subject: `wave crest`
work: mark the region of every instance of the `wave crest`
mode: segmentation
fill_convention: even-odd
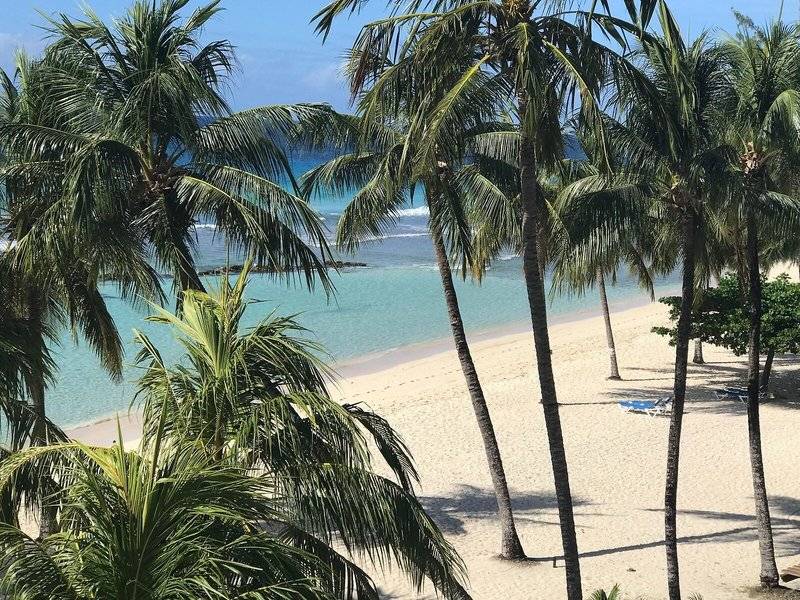
[[[396,214],[397,217],[425,217],[429,216],[429,210],[427,206],[418,206],[420,207],[415,207],[398,210]]]

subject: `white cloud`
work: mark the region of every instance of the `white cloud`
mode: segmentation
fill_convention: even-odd
[[[15,55],[18,50],[24,50],[35,55],[41,52],[45,45],[44,40],[16,33],[0,32],[0,66],[6,69],[13,69]]]
[[[344,80],[342,76],[342,65],[339,63],[331,63],[309,71],[300,79],[301,83],[311,90],[326,90],[335,87],[340,87]]]
[[[0,32],[0,55],[4,58],[12,54],[15,50],[23,45],[23,40],[21,35],[4,32]]]

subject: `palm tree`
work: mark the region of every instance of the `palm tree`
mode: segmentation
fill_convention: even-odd
[[[55,366],[49,347],[57,343],[57,332],[62,324],[51,316],[32,315],[30,311],[31,299],[39,297],[42,291],[32,277],[12,268],[10,257],[4,253],[0,257],[0,296],[4,300],[0,304],[0,365],[0,410],[6,428],[5,437],[6,446],[0,453],[0,462],[27,445],[41,445],[63,439],[63,435],[58,428],[48,421],[44,408],[45,387],[53,380]],[[0,522],[16,523],[24,503],[26,509],[40,508],[39,517],[42,537],[58,529],[54,512],[44,510],[39,501],[45,495],[52,492],[51,480],[44,473],[38,478],[18,482],[15,492],[10,491],[0,499]],[[57,314],[61,307],[49,298],[48,315]]]
[[[605,323],[610,360],[610,379],[620,379],[605,287],[605,266],[594,269],[577,261],[578,256],[585,256],[585,249],[581,252],[570,244],[569,227],[558,213],[556,202],[559,192],[566,185],[595,171],[589,161],[577,159],[563,159],[553,172],[542,168],[537,178],[540,221],[537,239],[540,270],[543,274],[549,266],[553,265],[551,294],[576,291],[581,292],[587,287],[597,284]],[[509,249],[518,255],[522,254],[521,209],[519,201],[519,130],[515,127],[513,131],[492,131],[476,135],[470,153],[473,160],[487,170],[493,183],[503,191],[508,204],[502,207],[483,198],[471,203],[477,268],[481,273],[499,253]],[[561,134],[566,138],[573,134],[566,130]],[[609,264],[609,270],[614,271],[617,263]]]
[[[353,79],[353,93],[358,93],[378,69],[382,70],[387,56],[396,50],[402,56],[412,45],[421,62],[431,66],[429,76],[435,80],[438,68],[452,60],[469,65],[431,114],[436,115],[426,146],[450,153],[457,150],[437,143],[438,123],[458,119],[458,111],[465,105],[455,100],[469,94],[489,76],[498,92],[505,94],[520,122],[519,161],[523,271],[529,302],[544,416],[550,451],[566,567],[567,592],[570,600],[582,599],[580,570],[569,477],[554,379],[546,313],[546,300],[540,264],[538,235],[542,219],[537,178],[539,167],[552,165],[562,158],[561,118],[575,96],[582,96],[580,107],[587,121],[598,126],[596,96],[613,57],[607,46],[595,42],[588,31],[594,15],[577,11],[562,12],[559,6],[527,0],[495,0],[484,2],[461,0],[418,0],[408,3],[396,1],[397,11],[402,6],[409,12],[366,25],[353,48],[361,60]],[[359,0],[334,0],[315,16],[318,31],[328,33],[337,15],[360,6]],[[424,34],[417,36],[422,23],[426,23]]]
[[[31,443],[36,414],[28,401],[29,389],[40,380],[51,381],[55,366],[47,344],[42,343],[42,333],[48,342],[55,341],[55,334],[46,323],[44,331],[27,318],[20,297],[28,291],[22,283],[20,276],[12,276],[8,257],[3,253],[0,257],[0,303],[0,411],[2,415],[4,445],[0,447],[0,463]],[[39,482],[31,477],[21,477],[15,484],[14,488],[0,495],[0,523],[17,524],[24,503],[29,508],[35,508],[36,500],[41,497]],[[52,440],[62,439],[59,429],[47,421],[45,437]]]
[[[0,593],[9,598],[52,599],[98,598],[126,600],[214,597],[223,598],[298,599],[335,597],[325,564],[313,555],[298,549],[264,524],[286,520],[281,502],[274,499],[270,475],[250,476],[234,464],[213,462],[200,446],[191,443],[168,444],[161,433],[154,441],[154,447],[146,452],[126,451],[121,442],[109,448],[96,448],[73,442],[23,450],[0,465],[0,493],[7,490],[22,471],[38,463],[55,462],[71,479],[62,515],[63,533],[37,541],[11,525],[0,525]]]
[[[719,165],[720,134],[716,125],[727,77],[723,53],[702,35],[689,45],[683,41],[678,27],[665,3],[660,1],[659,18],[663,36],[659,37],[640,32],[641,46],[638,56],[645,79],[630,76],[616,95],[617,111],[626,118],[624,124],[609,118],[606,130],[610,140],[609,144],[619,155],[617,164],[626,165],[626,170],[610,182],[607,176],[585,178],[565,190],[565,201],[574,203],[573,209],[583,214],[569,217],[579,222],[584,218],[583,231],[611,231],[654,218],[659,224],[657,244],[678,245],[683,266],[681,311],[677,330],[673,406],[669,429],[665,497],[665,529],[669,599],[680,599],[680,588],[677,549],[676,508],[680,443],[685,394],[692,311],[698,276],[702,279],[702,269],[696,270],[698,254],[702,255],[706,202],[711,191],[707,182]]]
[[[654,298],[654,274],[668,274],[675,269],[674,256],[656,256],[650,250],[654,244],[652,231],[633,227],[597,235],[593,232],[570,231],[573,226],[558,199],[562,190],[577,180],[603,174],[603,162],[614,158],[603,153],[587,134],[576,137],[571,127],[564,130],[563,138],[575,140],[589,156],[585,158],[564,159],[552,170],[541,169],[538,178],[541,221],[538,235],[539,247],[538,256],[542,273],[552,265],[551,295],[566,293],[582,293],[594,285],[598,288],[609,350],[609,379],[620,379],[604,277],[609,273],[616,282],[618,268],[624,264],[642,288]],[[496,199],[507,199],[504,206],[483,196],[478,200],[473,199],[471,209],[474,233],[474,252],[479,273],[501,252],[509,250],[521,255],[518,149],[519,140],[518,127],[511,131],[503,130],[485,132],[475,135],[470,147],[470,157],[503,193]]]
[[[598,290],[601,302],[601,309],[604,320],[607,344],[609,352],[610,369],[608,379],[613,380],[621,380],[617,358],[616,347],[614,339],[609,307],[606,291],[604,270],[598,267],[597,274],[597,282]]]
[[[538,236],[540,269],[543,273],[552,264],[551,296],[563,293],[583,293],[587,288],[597,286],[609,352],[609,379],[621,379],[620,375],[606,290],[605,278],[608,273],[616,281],[616,272],[621,260],[629,263],[631,271],[638,274],[640,284],[653,295],[651,270],[642,251],[633,242],[625,243],[631,232],[625,230],[625,239],[618,239],[603,249],[602,255],[598,252],[597,239],[583,242],[580,246],[571,243],[568,223],[564,222],[557,201],[560,191],[575,180],[599,172],[586,160],[564,159],[555,172],[541,171],[538,178],[541,218]],[[492,132],[478,136],[478,148],[472,151],[477,162],[490,161],[493,179],[507,187],[508,206],[502,211],[493,203],[474,203],[472,217],[476,228],[475,240],[476,252],[484,269],[501,251],[510,249],[517,254],[521,253],[520,209],[518,193],[512,189],[519,182],[518,155],[515,149],[518,143],[518,133]],[[512,145],[511,155],[508,149],[509,137]],[[494,139],[500,136],[507,139],[502,141]],[[509,179],[514,181],[509,188]]]
[[[762,586],[771,588],[779,586],[779,575],[776,566],[760,436],[759,399],[761,384],[759,373],[762,302],[759,221],[768,221],[778,212],[784,216],[779,221],[785,226],[797,221],[800,204],[793,195],[799,190],[795,173],[800,152],[797,121],[800,116],[800,28],[776,20],[767,27],[758,27],[739,14],[739,35],[725,44],[730,62],[733,92],[731,116],[731,136],[740,148],[735,169],[734,209],[738,214],[746,232],[743,248],[745,260],[738,270],[742,286],[746,286],[750,317],[748,360],[748,433],[761,563],[760,578]]]
[[[675,267],[674,253],[666,253],[662,244],[659,255],[653,251],[657,247],[651,220],[643,217],[636,227],[631,226],[613,231],[580,231],[581,222],[570,222],[569,205],[558,199],[564,190],[581,179],[602,178],[604,171],[603,162],[613,161],[613,152],[606,154],[600,150],[590,135],[578,138],[588,155],[588,160],[566,160],[558,173],[550,178],[553,198],[550,202],[552,218],[559,222],[560,243],[554,245],[552,293],[583,293],[587,288],[596,287],[599,294],[609,353],[609,380],[621,380],[606,289],[606,276],[611,275],[612,284],[616,282],[619,269],[623,267],[650,296],[651,300],[655,298],[654,276],[672,272]],[[613,165],[618,172],[621,165]],[[612,140],[605,140],[607,147]]]
[[[396,218],[396,211],[404,205],[416,186],[422,187],[429,214],[428,224],[442,285],[453,338],[480,432],[497,502],[501,529],[501,558],[522,559],[525,554],[515,526],[510,495],[497,440],[483,391],[467,340],[454,284],[450,260],[459,261],[463,277],[470,266],[477,268],[473,260],[467,206],[488,195],[503,195],[473,164],[465,165],[463,154],[467,146],[488,129],[503,125],[484,122],[485,118],[492,116],[493,102],[484,89],[477,89],[463,109],[458,123],[436,124],[451,143],[456,142],[461,152],[436,150],[416,144],[421,128],[432,126],[432,116],[424,113],[436,107],[449,86],[440,82],[438,86],[419,87],[421,65],[411,51],[397,63],[389,65],[366,93],[359,108],[362,117],[331,116],[325,129],[329,132],[322,144],[349,147],[347,153],[317,167],[304,176],[305,191],[309,194],[323,190],[345,193],[357,190],[342,215],[337,228],[337,244],[353,253],[364,238],[378,234]],[[459,74],[455,69],[450,72],[450,80]],[[358,54],[351,61],[358,66]]]
[[[17,382],[14,401],[4,407],[5,416],[18,431],[12,447],[18,448],[27,443],[44,446],[64,436],[47,419],[45,395],[55,369],[48,348],[58,343],[62,332],[69,328],[75,339],[80,334],[94,350],[103,366],[113,378],[120,378],[122,363],[122,347],[120,338],[98,285],[106,278],[115,279],[123,296],[158,297],[158,280],[140,248],[126,244],[130,238],[117,221],[109,219],[91,236],[86,236],[62,218],[47,218],[49,225],[46,232],[39,231],[36,225],[65,192],[60,171],[30,164],[4,140],[2,172],[4,187],[0,236],[8,241],[0,259],[0,285],[5,291],[3,302],[12,319],[24,325],[17,333],[26,361],[8,367],[9,377]],[[17,61],[16,78],[20,87],[5,72],[0,72],[0,127],[10,128],[21,122],[35,121],[44,129],[50,123],[42,111],[45,66],[20,54]],[[43,536],[57,528],[53,513],[42,514],[40,521]],[[47,487],[51,482],[43,475],[41,485]]]
[[[284,181],[297,190],[282,144],[298,119],[315,111],[313,106],[268,106],[232,113],[221,94],[235,63],[234,47],[225,39],[201,44],[200,32],[219,11],[219,0],[200,6],[183,19],[181,12],[189,0],[138,0],[110,27],[87,7],[81,20],[62,14],[48,25],[54,42],[46,49],[41,88],[44,97],[37,114],[0,126],[0,133],[17,160],[20,177],[45,170],[62,174],[63,188],[51,210],[42,210],[35,224],[39,237],[45,237],[56,221],[67,219],[85,237],[96,237],[111,220],[128,227],[129,244],[148,249],[157,266],[172,275],[174,291],[203,288],[192,257],[195,223],[210,219],[231,245],[255,256],[257,262],[280,277],[303,277],[309,287],[318,279],[330,290],[323,260],[328,254],[321,220],[303,199],[279,185]]]
[[[6,382],[15,382],[5,389],[1,410],[12,432],[11,450],[17,450],[27,445],[45,445],[64,438],[61,430],[48,420],[46,408],[46,390],[53,379],[55,368],[49,348],[60,343],[60,334],[68,328],[88,341],[95,350],[101,362],[114,379],[121,375],[122,351],[119,336],[95,281],[80,281],[80,277],[85,275],[86,262],[63,263],[57,267],[51,263],[32,274],[10,266],[11,258],[6,256],[0,269],[0,287],[10,292],[3,297],[4,310],[11,313],[10,327],[14,327],[11,350],[19,359],[4,362],[3,369],[7,374]],[[42,505],[39,517],[41,536],[45,537],[59,528],[54,511],[46,511]],[[43,473],[39,485],[39,497],[53,492],[53,482]],[[30,498],[30,506],[38,501]]]
[[[48,328],[37,332],[37,325],[32,324],[23,310],[21,299],[27,287],[21,280],[20,274],[11,269],[9,257],[4,253],[0,255],[0,297],[4,298],[0,306],[0,352],[2,356],[0,363],[0,388],[2,395],[2,410],[5,415],[13,414],[16,405],[26,396],[27,388],[33,386],[35,380],[40,379],[47,381],[51,379],[55,367],[47,344],[41,344],[42,337],[49,342],[55,341],[55,333]],[[11,428],[17,424],[13,419],[8,419],[8,424]]]
[[[418,478],[406,446],[384,419],[358,405],[341,404],[329,397],[325,385],[329,373],[319,359],[319,347],[298,337],[303,331],[293,319],[270,315],[249,330],[241,330],[240,321],[248,305],[244,297],[250,262],[232,285],[224,276],[217,291],[185,290],[181,314],[173,314],[157,307],[151,321],[171,327],[185,352],[176,365],[167,365],[147,335],[135,333],[142,349],[137,360],[144,369],[139,394],[143,402],[145,451],[154,453],[163,439],[171,445],[193,440],[215,463],[232,464],[253,473],[269,474],[275,501],[280,503],[285,518],[275,526],[278,537],[325,563],[336,598],[377,599],[376,585],[352,558],[365,560],[377,566],[397,565],[419,589],[428,578],[445,598],[469,599],[462,585],[465,566],[414,495],[413,486]],[[380,456],[394,474],[394,480],[374,474],[367,438],[374,442]]]

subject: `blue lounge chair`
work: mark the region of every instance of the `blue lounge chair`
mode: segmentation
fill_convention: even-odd
[[[631,400],[619,402],[620,407],[624,412],[646,414],[649,416],[658,416],[670,414],[672,410],[672,397],[670,396],[655,400]]]

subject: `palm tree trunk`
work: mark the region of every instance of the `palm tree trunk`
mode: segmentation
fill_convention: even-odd
[[[48,444],[46,429],[45,388],[43,380],[37,377],[30,389],[31,406],[35,419],[31,432],[31,445],[36,446],[44,446]],[[39,539],[44,539],[53,534],[58,533],[59,529],[57,517],[57,508],[53,505],[46,501],[55,491],[55,485],[49,477],[43,475],[39,481],[40,489],[39,496],[45,500],[39,508]]]
[[[520,135],[520,163],[522,218],[522,244],[523,270],[530,310],[542,402],[554,480],[564,555],[567,596],[568,600],[582,600],[580,565],[567,463],[554,379],[547,321],[544,283],[538,260],[538,189],[535,152],[533,142],[526,130],[527,97],[521,92],[519,100],[519,119],[522,124]]]
[[[761,565],[760,579],[762,587],[775,588],[780,584],[775,560],[773,539],[764,472],[760,430],[759,402],[760,388],[759,372],[762,299],[756,217],[754,208],[748,206],[747,219],[747,240],[748,284],[750,316],[750,325],[748,355],[748,424],[749,446],[752,473]]]
[[[500,557],[508,559],[521,559],[525,557],[524,551],[516,530],[509,491],[499,448],[489,411],[467,341],[447,254],[441,234],[432,229],[431,234],[433,240],[438,268],[440,274],[453,337],[458,357],[467,385],[482,440],[497,503],[502,535]]]
[[[774,349],[768,349],[766,357],[764,367],[761,374],[760,381],[760,386],[761,390],[767,391],[769,387],[773,362],[775,354]]]
[[[677,326],[675,370],[674,379],[673,406],[668,437],[668,445],[665,492],[665,541],[667,564],[667,577],[669,600],[680,600],[680,584],[677,548],[677,528],[676,524],[678,477],[681,433],[686,389],[688,356],[695,286],[694,278],[696,225],[694,212],[691,207],[687,207],[683,215],[682,232],[683,266],[681,308]]]
[[[35,352],[31,372],[32,379],[29,383],[29,394],[31,410],[33,414],[33,421],[30,432],[30,442],[32,446],[44,446],[50,443],[47,433],[45,393],[45,367],[41,361],[45,352],[44,348],[46,343],[44,335],[44,299],[38,289],[29,290],[27,301],[27,317],[30,323],[32,333],[36,342],[41,347]],[[56,508],[45,501],[39,508],[40,539],[43,539],[59,531]],[[38,482],[40,487],[39,496],[45,500],[56,491],[51,479],[43,475]]]
[[[610,364],[610,373],[607,379],[614,380],[620,380],[621,378],[619,371],[610,313],[606,290],[603,268],[598,268],[597,273],[598,287],[605,326]]]
[[[703,349],[702,340],[696,339],[694,342],[694,354],[692,362],[696,364],[705,364],[703,353]]]

